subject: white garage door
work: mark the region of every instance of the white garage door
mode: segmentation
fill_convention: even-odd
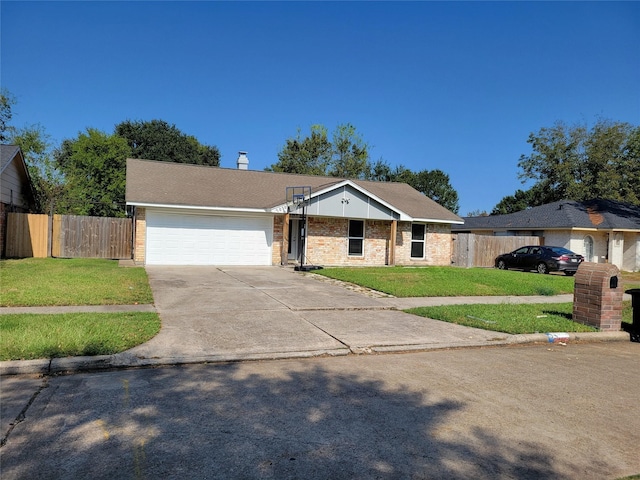
[[[271,265],[272,217],[255,217],[221,216],[171,213],[147,210],[146,220],[147,228],[146,253],[146,264],[151,265]]]

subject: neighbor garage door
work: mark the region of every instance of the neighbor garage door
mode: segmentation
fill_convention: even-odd
[[[147,209],[146,219],[147,229],[146,252],[146,264],[152,265],[271,265],[272,217],[229,216],[171,213]]]

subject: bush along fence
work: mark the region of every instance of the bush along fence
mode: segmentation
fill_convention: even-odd
[[[14,213],[7,213],[5,245],[1,245],[3,257],[8,258],[47,257],[128,259],[132,258],[133,223],[131,218],[93,217],[69,215],[49,215]]]

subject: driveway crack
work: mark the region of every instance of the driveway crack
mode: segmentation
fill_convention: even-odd
[[[346,343],[339,338],[329,332],[306,318],[300,314],[300,318],[318,330],[322,332],[329,337],[333,339],[348,349],[351,350],[351,346]]]
[[[0,440],[0,448],[4,446],[7,442],[8,438],[12,432],[14,428],[26,418],[26,414],[28,410],[42,390],[49,387],[48,381],[48,377],[44,377],[42,382],[38,389],[33,393],[27,403],[17,416],[15,420],[11,422],[9,428]]]

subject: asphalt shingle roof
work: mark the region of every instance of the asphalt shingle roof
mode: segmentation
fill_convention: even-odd
[[[170,205],[225,208],[269,209],[285,203],[286,188],[293,186],[310,186],[313,193],[335,186],[346,180],[341,178],[290,174],[249,170],[244,170],[134,159],[127,159],[126,191],[126,203],[137,204]],[[411,187],[403,183],[350,180],[356,185],[415,219],[428,219],[445,222],[462,222],[461,218]]]
[[[604,230],[621,229],[640,230],[640,207],[626,203],[610,200],[594,199],[580,202],[569,200],[562,200],[511,214],[479,217],[464,217],[465,225],[455,225],[451,230],[462,231],[481,229],[502,229],[513,230],[595,228]]]
[[[20,149],[17,145],[6,145],[2,144],[4,145],[0,145],[0,172],[2,172],[12,160]]]

